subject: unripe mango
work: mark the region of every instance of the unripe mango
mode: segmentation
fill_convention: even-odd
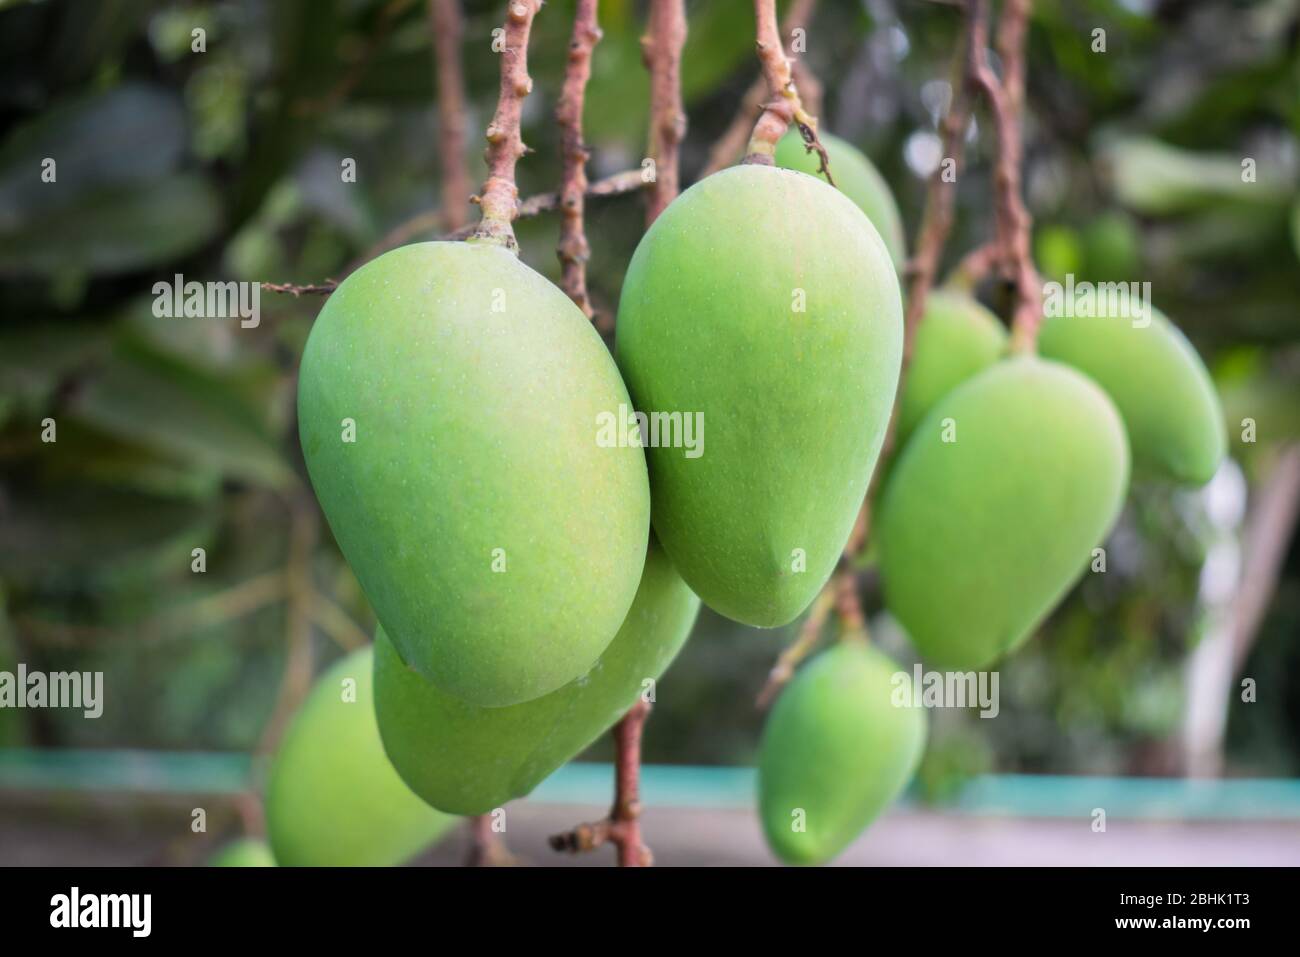
[[[486,709],[470,705],[438,690],[402,664],[381,630],[376,635],[375,680],[378,722],[388,755],[411,788],[436,808],[459,814],[484,814],[515,798],[526,796],[546,777],[585,748],[622,717],[643,690],[646,680],[656,680],[668,667],[687,638],[698,611],[699,599],[688,589],[653,539],[640,585],[628,617],[613,642],[589,674],[542,698],[505,708]]]
[[[850,143],[831,134],[819,131],[819,139],[827,152],[835,185],[864,212],[880,234],[896,267],[901,269],[906,260],[906,243],[901,216],[895,199],[885,179],[867,156]],[[816,151],[810,153],[806,148],[802,137],[797,130],[791,130],[778,143],[774,159],[778,166],[819,176],[820,158]]]
[[[1129,456],[1122,421],[1112,402],[1094,382],[1066,366],[1039,358],[1019,357],[998,363],[941,398],[915,430],[891,472],[875,526],[886,604],[924,656],[937,666],[962,670],[983,667],[1024,640],[1080,576],[1119,515],[1127,487]]]
[[[926,721],[922,709],[895,705],[895,674],[911,680],[888,656],[860,641],[844,641],[817,656],[800,670],[778,698],[764,728],[759,757],[758,784],[760,815],[768,844],[781,859],[790,864],[820,864],[838,856],[902,791],[914,773],[924,748]]]
[[[899,410],[898,439],[899,448],[936,401],[958,385],[996,362],[1005,350],[1007,336],[1003,326],[996,317],[969,295],[933,289],[928,295],[924,315],[916,330],[911,362],[904,380]]]
[[[648,537],[649,495],[644,455],[636,445],[601,446],[597,441],[598,417],[630,404],[626,390],[601,338],[566,295],[503,248],[491,244],[438,242],[409,245],[387,253],[355,271],[333,293],[316,321],[302,359],[298,402],[300,438],[311,480],[339,545],[402,658],[440,688],[476,704],[499,707],[541,696],[586,673],[617,632],[636,591]]]
[[[620,300],[616,352],[638,410],[653,415],[679,412],[702,420],[708,438],[695,458],[676,446],[649,448],[654,528],[686,583],[712,608],[742,623],[766,627],[787,624],[807,606],[829,576],[849,535],[883,439],[897,383],[903,340],[899,283],[883,243],[862,212],[839,192],[807,174],[750,164],[726,169],[694,185],[674,201],[647,231],[631,260]]]
[[[425,805],[402,781],[384,753],[376,721],[372,690],[372,648],[366,647],[339,661],[321,676],[287,730],[271,768],[266,797],[268,833],[275,860],[282,866],[390,866],[402,863],[450,829],[457,820]]]
[[[270,848],[265,841],[253,838],[243,838],[231,842],[218,849],[207,862],[207,866],[220,867],[274,867],[276,863]]]
[[[1204,484],[1215,474],[1226,452],[1226,427],[1220,401],[1208,371],[1187,338],[1161,313],[1151,306],[1149,316],[1123,318],[1106,315],[1084,317],[1055,315],[1044,320],[1038,337],[1041,354],[1073,366],[1097,381],[1112,398],[1124,419],[1136,469],[1193,484]]]

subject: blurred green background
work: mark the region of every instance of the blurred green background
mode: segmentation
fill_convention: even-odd
[[[0,747],[252,752],[268,747],[315,672],[370,633],[374,618],[314,506],[295,438],[296,361],[321,299],[264,294],[257,329],[228,320],[155,319],[151,285],[172,278],[312,283],[340,275],[400,224],[438,205],[440,177],[429,15],[423,0],[299,0],[202,3],[64,2],[0,4],[0,615],[0,669],[103,670],[108,701],[98,721],[62,710],[0,711]],[[1088,576],[1035,640],[1001,665],[1001,717],[937,712],[917,791],[926,801],[954,797],[972,775],[998,773],[1292,777],[1300,773],[1300,559],[1293,535],[1300,435],[1300,1],[1255,2],[1039,0],[1029,36],[1025,182],[1044,276],[1151,281],[1155,303],[1190,336],[1212,368],[1224,399],[1233,460],[1206,490],[1139,485],[1110,544],[1107,575]],[[913,237],[937,140],[958,14],[944,3],[836,0],[819,4],[804,60],[826,87],[822,126],[858,144],[888,177]],[[663,681],[644,749],[650,763],[748,765],[762,720],[752,701],[791,629],[757,632],[705,612],[680,659]],[[682,75],[690,128],[682,153],[684,183],[692,182],[755,75],[750,0],[693,0]],[[639,53],[645,3],[604,0],[585,117],[592,179],[638,165],[645,150],[648,84]],[[519,165],[523,196],[558,186],[558,139],[553,121],[573,3],[551,0],[535,22],[523,135],[535,151]],[[609,315],[644,218],[637,195],[588,202],[594,305]],[[482,178],[481,133],[495,105],[498,59],[489,47],[503,4],[467,2],[464,52],[473,179]],[[968,148],[948,266],[991,231],[990,139],[981,114]],[[523,259],[555,279],[556,220],[544,216],[518,224]],[[877,621],[875,637],[907,662],[915,658],[887,621]],[[45,156],[59,157],[57,188],[38,181]],[[1240,702],[1240,678],[1257,680],[1258,701]],[[340,181],[342,159],[356,159],[356,183]],[[191,572],[192,549],[206,549],[206,573]],[[193,28],[206,31],[206,53],[190,52]],[[45,418],[56,420],[58,442],[41,442]],[[1241,441],[1245,417],[1256,421],[1255,441]],[[1243,183],[1242,158],[1254,160],[1254,180]],[[864,599],[880,606],[869,577]]]

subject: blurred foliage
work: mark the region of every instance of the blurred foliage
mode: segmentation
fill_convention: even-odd
[[[313,283],[340,274],[395,226],[433,207],[439,197],[434,78],[425,5],[417,0],[239,0],[160,5],[143,0],[7,4],[0,12],[0,303],[0,667],[104,669],[109,700],[102,719],[89,723],[56,711],[0,713],[0,743],[223,749],[254,747],[272,710],[287,654],[283,588],[292,513],[310,501],[294,432],[295,364],[320,300],[264,295],[257,329],[224,320],[154,318],[152,284],[174,277]],[[1026,184],[1044,276],[1152,281],[1155,299],[1209,358],[1223,391],[1235,456],[1252,485],[1262,480],[1278,444],[1300,436],[1300,201],[1296,201],[1300,117],[1300,0],[1038,0],[1030,38]],[[1038,638],[1002,666],[1000,720],[937,712],[919,786],[941,798],[979,771],[1161,772],[1185,706],[1184,666],[1206,618],[1197,587],[1204,557],[1215,538],[1239,533],[1207,521],[1207,494],[1139,486],[1109,548],[1108,574],[1087,577]],[[913,235],[937,144],[935,103],[943,103],[957,17],[948,5],[890,0],[822,2],[804,59],[826,86],[825,127],[864,147],[893,186]],[[706,612],[680,660],[662,682],[645,749],[649,761],[750,762],[761,720],[751,701],[793,628],[757,633]],[[1295,547],[1246,673],[1287,676],[1259,705],[1231,709],[1232,767],[1270,775],[1300,772],[1300,559]],[[693,0],[682,79],[691,125],[682,164],[689,183],[754,76],[750,0]],[[645,2],[604,0],[586,117],[593,178],[637,165],[643,153],[648,83],[639,56]],[[535,92],[525,103],[524,138],[535,150],[519,167],[524,195],[557,185],[559,140],[552,121],[573,3],[552,0],[538,17],[530,56]],[[589,203],[592,296],[598,308],[611,312],[643,219],[638,198],[623,197]],[[466,2],[467,129],[482,130],[495,103],[497,58],[489,48],[502,4]],[[981,115],[963,176],[949,266],[990,232],[990,129]],[[323,527],[309,572],[313,588],[365,630],[372,622],[363,597]],[[554,278],[556,223],[545,217],[519,224],[524,260]],[[910,664],[906,640],[881,617],[876,640]],[[338,654],[339,629],[315,631],[317,666]],[[1245,416],[1257,420],[1258,442],[1239,441]],[[57,157],[57,183],[40,181],[44,158]],[[479,140],[471,139],[472,177],[482,178]],[[344,158],[357,161],[357,183],[339,177]],[[192,573],[193,549],[206,549],[206,573]],[[45,418],[57,423],[57,443],[42,442]],[[1105,30],[1106,53],[1093,51],[1094,29]],[[207,51],[191,51],[201,27]]]

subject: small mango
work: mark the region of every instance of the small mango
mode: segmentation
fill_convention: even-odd
[[[861,641],[843,641],[808,662],[780,694],[765,725],[759,754],[758,787],[760,815],[768,845],[780,859],[791,864],[821,864],[837,856],[900,794],[914,774],[924,748],[926,723],[924,711],[897,703],[898,682],[912,680],[890,657]]]
[[[633,443],[599,444],[599,419],[631,404],[612,358],[590,323],[561,291],[500,246],[480,243],[433,242],[408,245],[384,254],[354,272],[334,291],[317,319],[302,357],[298,402],[300,439],[313,486],[339,545],[402,658],[441,689],[483,706],[503,706],[542,696],[587,672],[615,635],[637,590],[649,529],[649,491],[643,451]]]
[[[1090,379],[1060,363],[1033,357],[1016,357],[996,364],[941,398],[916,428],[889,476],[877,518],[876,531],[886,605],[925,657],[937,666],[962,670],[983,667],[1024,640],[1080,576],[1118,517],[1128,485],[1129,455],[1122,421],[1110,398]]]
[[[968,295],[937,289],[929,292],[923,317],[916,330],[912,358],[903,383],[898,422],[898,442],[899,448],[936,401],[958,385],[993,364],[1005,352],[1007,336],[1003,324],[976,300]]]
[[[646,232],[633,257],[624,283],[617,324],[616,354],[638,410],[652,417],[684,416],[704,428],[697,452],[662,442],[648,450],[655,532],[684,580],[710,607],[737,621],[765,628],[786,624],[806,608],[831,573],[851,530],[883,439],[898,381],[902,341],[901,294],[885,245],[862,212],[839,191],[804,173],[749,164],[711,175],[680,195]]]
[[[1226,422],[1212,379],[1194,348],[1177,327],[1152,306],[1146,316],[1118,317],[1108,313],[1085,317],[1056,314],[1043,321],[1038,338],[1040,354],[1072,366],[1094,379],[1110,396],[1124,418],[1136,470],[1174,479],[1179,482],[1201,485],[1213,477],[1227,451]]]
[[[328,669],[319,679],[288,728],[271,767],[266,797],[268,835],[275,859],[281,866],[390,866],[400,864],[442,836],[457,820],[427,806],[405,785],[385,755],[375,717],[372,689],[372,649],[367,647],[351,653]]]
[[[228,843],[217,850],[207,861],[207,866],[220,867],[270,867],[277,866],[269,846],[265,841],[254,838],[242,838]]]
[[[585,748],[620,719],[646,687],[667,669],[689,634],[699,608],[699,599],[689,590],[653,539],[638,592],[623,627],[590,673],[545,697],[510,707],[489,709],[472,706],[438,690],[402,664],[381,629],[376,636],[375,681],[378,722],[388,756],[411,788],[433,806],[448,812],[468,815],[486,813],[515,798],[526,796],[546,777]]]
[[[897,203],[887,182],[867,156],[850,143],[831,134],[819,131],[818,138],[827,151],[832,176],[836,186],[863,211],[881,236],[896,268],[901,269],[906,261],[906,242],[901,215]],[[816,151],[808,152],[798,130],[791,130],[778,143],[774,159],[778,166],[819,176],[820,158]]]

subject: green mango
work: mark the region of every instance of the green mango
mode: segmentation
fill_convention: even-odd
[[[896,674],[909,683],[911,677],[886,655],[861,641],[843,641],[808,662],[780,694],[765,725],[758,760],[758,792],[760,815],[768,845],[778,857],[790,864],[821,864],[837,856],[902,792],[918,766],[926,736],[926,718],[922,709],[895,705]]]
[[[933,289],[928,296],[924,315],[916,330],[911,361],[903,384],[899,410],[898,441],[900,447],[935,402],[959,384],[996,362],[1006,349],[1006,330],[997,317],[968,295]]]
[[[869,158],[852,144],[831,134],[819,131],[819,138],[827,153],[835,185],[864,212],[884,241],[895,267],[901,269],[907,258],[906,241],[900,212],[889,185]],[[778,166],[819,176],[820,156],[806,149],[802,137],[797,130],[791,130],[778,143],[774,159]]]
[[[1083,232],[1084,268],[1073,271],[1094,282],[1126,282],[1136,280],[1141,272],[1142,252],[1142,238],[1139,227],[1132,217],[1120,211],[1109,211],[1098,216],[1089,223]]]
[[[611,641],[629,608],[640,577],[649,529],[649,491],[643,451],[633,444],[601,445],[599,419],[631,404],[617,368],[598,334],[566,295],[503,248],[492,244],[437,242],[410,245],[388,252],[352,273],[331,296],[315,322],[302,359],[298,401],[300,437],[311,481],[343,553],[404,660],[445,691],[484,706],[503,706],[539,697],[586,673]],[[344,420],[355,422],[355,442],[345,441]]]
[[[1161,313],[1152,306],[1149,316],[1139,319],[1102,316],[1076,317],[1053,315],[1042,323],[1038,341],[1041,354],[1079,369],[1100,384],[1112,398],[1125,421],[1136,470],[1190,484],[1202,485],[1215,474],[1227,450],[1226,424],[1218,396],[1208,371],[1187,338]]]
[[[386,757],[377,727],[372,690],[372,648],[365,647],[340,660],[321,676],[286,732],[270,770],[266,798],[267,827],[275,860],[284,866],[390,866],[400,864],[444,834],[457,820],[427,806],[405,785]]]
[[[651,414],[682,413],[707,425],[707,440],[692,458],[689,448],[650,447],[653,527],[686,583],[711,607],[736,621],[765,628],[785,624],[802,612],[831,574],[853,525],[881,445],[897,386],[902,344],[902,309],[898,280],[883,243],[862,212],[842,194],[806,173],[748,164],[711,175],[680,195],[648,230],[633,255],[623,287],[617,324],[616,354],[638,409]]]
[[[207,866],[220,867],[274,867],[276,863],[270,848],[265,841],[253,838],[243,838],[231,842],[218,849],[207,861]]]
[[[1111,400],[1094,382],[1065,365],[1034,357],[1016,357],[996,364],[941,398],[914,432],[892,470],[875,525],[886,605],[924,656],[936,666],[962,670],[983,667],[1025,639],[1080,576],[1118,517],[1128,484],[1129,456],[1123,424]]]
[[[389,757],[412,789],[436,808],[465,815],[486,813],[532,791],[539,783],[615,724],[635,701],[647,679],[656,679],[665,671],[687,639],[700,605],[652,538],[640,587],[626,621],[591,673],[540,699],[505,708],[487,709],[470,705],[439,691],[403,665],[381,630],[376,635],[375,679],[378,722]]]

